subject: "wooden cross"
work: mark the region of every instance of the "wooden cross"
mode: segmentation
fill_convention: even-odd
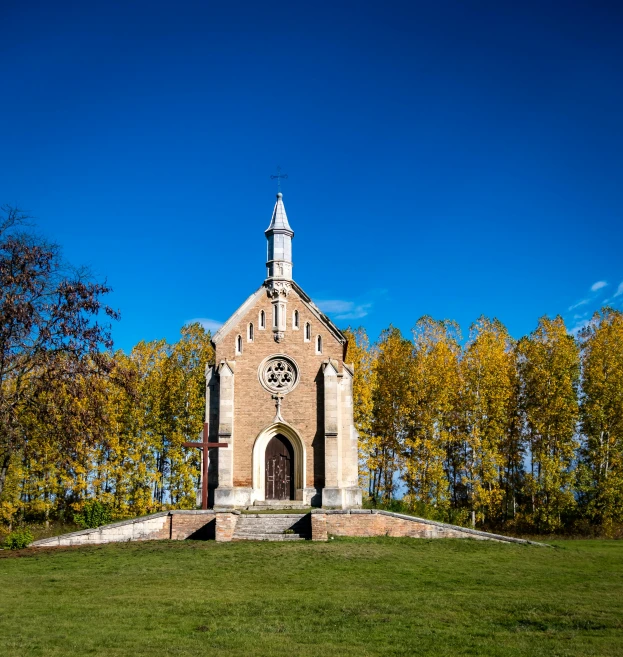
[[[188,447],[196,447],[202,450],[202,489],[202,509],[207,511],[208,505],[208,450],[211,448],[224,448],[228,447],[228,443],[210,443],[208,439],[208,423],[204,423],[203,432],[203,438],[202,442],[187,442],[183,443],[183,446]]]

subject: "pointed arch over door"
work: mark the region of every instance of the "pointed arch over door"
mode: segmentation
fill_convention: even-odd
[[[284,422],[276,422],[263,429],[256,439],[253,449],[253,501],[258,500],[262,501],[275,498],[267,498],[267,478],[271,466],[266,467],[268,459],[272,457],[268,446],[272,445],[276,451],[283,451],[284,458],[281,462],[281,467],[285,467],[288,453],[288,446],[292,449],[288,456],[291,460],[289,473],[291,478],[290,499],[302,499],[303,490],[305,486],[306,468],[306,451],[302,440],[297,431],[290,425]],[[274,437],[278,439],[277,443],[272,443]],[[286,449],[281,449],[282,445]]]

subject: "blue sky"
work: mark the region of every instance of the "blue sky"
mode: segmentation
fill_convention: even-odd
[[[1,4],[0,202],[18,205],[36,217],[41,232],[63,245],[68,261],[87,265],[115,289],[109,301],[123,314],[113,331],[117,346],[128,349],[141,339],[177,339],[181,325],[195,317],[222,323],[265,278],[265,237],[277,189],[270,176],[280,164],[289,177],[283,184],[284,202],[294,231],[294,279],[342,326],[363,324],[374,338],[390,322],[407,332],[422,314],[458,320],[464,332],[480,314],[499,317],[516,338],[534,329],[539,315],[562,313],[571,328],[580,326],[603,301],[623,307],[623,120],[623,11],[618,3],[389,2],[385,3],[39,2],[5,0]]]

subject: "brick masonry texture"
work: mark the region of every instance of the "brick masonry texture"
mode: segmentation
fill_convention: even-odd
[[[232,328],[216,348],[216,362],[236,360],[234,391],[234,487],[252,487],[252,452],[255,439],[266,426],[272,423],[275,413],[275,405],[270,393],[261,386],[258,377],[258,367],[265,358],[274,354],[286,354],[295,360],[299,368],[300,379],[296,388],[285,396],[281,409],[283,418],[296,429],[304,442],[307,456],[305,487],[324,487],[324,458],[322,362],[330,358],[337,360],[341,372],[343,363],[343,346],[301,300],[296,291],[292,289],[287,302],[287,327],[284,338],[280,343],[274,341],[272,327],[272,304],[266,293],[262,295],[236,326]],[[322,337],[323,354],[316,354],[315,342],[317,334]],[[266,314],[266,329],[259,330],[259,314],[262,309]],[[299,311],[299,330],[292,329],[293,310]],[[254,324],[254,342],[246,341],[249,322]],[[304,342],[306,321],[311,323],[311,342]],[[236,354],[236,337],[242,335],[243,343],[242,354]],[[211,437],[216,437],[214,432],[218,427],[210,427]]]
[[[118,542],[154,540],[183,540],[188,539],[230,541],[235,529],[238,512],[193,511],[163,512],[140,518],[107,525],[94,529],[89,529],[37,541],[31,544],[34,547],[72,546]]]
[[[238,518],[238,514],[232,513],[218,513],[216,519],[216,529],[215,540],[218,542],[228,542],[232,541],[235,531]]]
[[[342,515],[326,515],[326,523],[325,532],[329,535],[339,536],[366,537],[384,536],[422,538],[461,538],[470,537],[487,540],[483,537],[469,535],[459,531],[441,528],[419,522],[390,517],[378,514],[360,515],[340,514]]]
[[[319,541],[327,540],[329,536],[369,537],[380,536],[423,538],[429,539],[436,538],[464,538],[480,540],[488,540],[545,546],[545,544],[484,532],[390,512],[362,510],[347,510],[341,511],[312,512],[312,540]]]
[[[145,517],[63,535],[34,542],[31,547],[71,546],[119,542],[172,539],[177,540],[194,539],[228,542],[235,538],[236,526],[241,516],[239,511],[197,511],[162,512]],[[465,538],[545,546],[545,544],[470,529],[384,511],[354,510],[341,511],[313,511],[311,515],[311,538],[315,541],[326,541],[331,536],[368,537],[381,536],[423,538]],[[266,514],[258,517],[267,521],[271,519],[284,520],[283,516]],[[289,516],[299,522],[307,516]]]

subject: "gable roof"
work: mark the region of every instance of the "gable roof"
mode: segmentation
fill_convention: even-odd
[[[219,344],[229,333],[233,327],[237,325],[244,315],[253,307],[260,296],[266,293],[266,288],[264,284],[251,295],[247,299],[212,337],[213,346]],[[340,329],[316,306],[308,295],[293,281],[291,281],[292,286],[299,296],[303,303],[310,311],[325,327],[337,340],[341,345],[346,345],[347,339]]]
[[[325,326],[336,338],[340,344],[346,345],[347,339],[343,332],[315,305],[311,299],[298,284],[292,281],[292,286],[299,295],[304,304]]]
[[[248,297],[245,301],[212,337],[212,341],[213,345],[220,343],[223,339],[248,311],[254,306],[256,301],[265,291],[264,284],[261,287]]]

